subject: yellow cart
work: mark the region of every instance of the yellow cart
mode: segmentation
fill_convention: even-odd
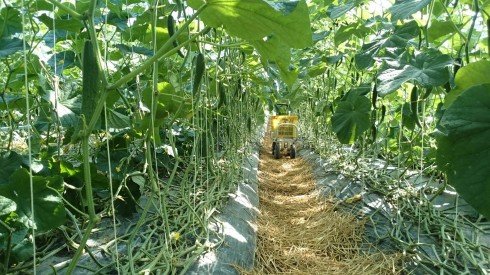
[[[293,160],[296,156],[296,146],[298,127],[298,116],[292,115],[276,115],[271,117],[270,121],[271,125],[272,153],[275,159],[281,158],[282,153],[285,152]]]

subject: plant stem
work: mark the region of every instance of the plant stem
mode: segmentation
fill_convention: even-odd
[[[12,247],[12,235],[15,230],[9,226],[2,220],[0,218],[0,225],[2,225],[8,232],[7,243],[7,247],[6,251],[4,255],[5,255],[3,267],[3,269],[1,265],[0,267],[0,273],[3,274],[7,274],[8,269],[9,265],[9,260]]]
[[[92,230],[95,225],[101,218],[96,215],[95,210],[92,189],[90,168],[89,151],[89,133],[85,128],[84,133],[85,133],[82,139],[82,146],[84,174],[85,186],[86,194],[87,206],[89,214],[89,220],[82,239],[76,252],[69,266],[66,274],[72,274],[77,263],[79,258],[81,255]],[[86,126],[83,127],[86,128]]]
[[[472,18],[472,22],[469,31],[468,36],[466,40],[465,49],[465,54],[466,64],[468,64],[470,63],[469,56],[469,42],[470,44],[472,34],[475,26],[476,20],[478,16],[480,9],[479,10],[478,0],[474,0],[473,2],[475,7],[475,13]]]
[[[82,117],[83,128],[82,143],[83,162],[85,187],[88,212],[89,216],[88,223],[79,246],[67,270],[67,274],[72,274],[82,253],[93,228],[100,219],[95,212],[93,193],[91,179],[90,163],[89,140],[91,132],[100,116],[101,109],[92,115],[88,128],[84,117]],[[94,12],[97,4],[97,0],[91,0],[88,12],[88,29],[96,55],[97,61],[97,66],[99,66],[99,74],[101,74],[104,85],[106,81],[100,66],[101,59],[97,41],[96,36],[94,18]],[[104,101],[99,101],[98,106],[105,102],[106,91],[102,92]],[[102,93],[97,90],[98,95]],[[100,89],[100,85],[96,86]]]
[[[456,25],[452,19],[451,13],[448,11],[446,6],[444,2],[443,4],[440,0],[441,6],[443,8],[447,15],[449,20],[448,20],[453,26],[453,28],[465,42],[467,42],[467,38],[466,37],[462,32],[458,26],[456,26]]]

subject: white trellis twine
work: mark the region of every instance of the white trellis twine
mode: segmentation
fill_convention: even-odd
[[[35,214],[33,185],[32,168],[32,155],[31,132],[30,126],[27,130],[27,136],[29,171],[29,177],[31,206],[31,211],[32,233],[33,255],[33,274],[36,275],[36,243],[35,238],[36,234],[35,221],[34,222]],[[21,18],[22,22],[23,46],[24,77],[26,104],[27,116],[26,114],[27,121],[27,125],[31,125],[31,121],[29,112],[30,108],[29,96],[28,87],[28,73],[27,69],[28,65],[27,55],[26,32],[27,32],[25,28],[26,23],[25,14],[27,11],[24,0],[22,0],[21,3],[22,7]]]
[[[104,109],[103,107],[105,123],[106,141],[106,151],[108,163],[109,188],[110,192],[111,206],[110,204],[112,215],[112,222],[114,241],[114,252],[116,268],[118,274],[120,274],[120,267],[118,245],[118,239],[116,219],[116,211],[114,203],[115,199],[114,197],[113,186],[112,168],[110,148],[109,140],[110,136],[110,132],[108,124],[107,113],[107,107],[104,102]],[[106,36],[106,32],[102,32],[104,39],[104,60],[108,60],[107,57],[108,52],[107,49],[107,42],[108,40]],[[107,16],[105,16],[104,19],[105,20],[104,25],[105,30],[107,31]],[[106,0],[106,8],[108,5],[108,1]],[[107,69],[107,63],[105,67]]]

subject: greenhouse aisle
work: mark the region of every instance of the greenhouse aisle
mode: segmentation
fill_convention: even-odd
[[[266,139],[260,155],[259,172],[259,183],[260,215],[258,223],[258,232],[257,249],[255,259],[255,269],[250,274],[397,274],[401,272],[401,268],[397,264],[401,256],[378,253],[367,255],[361,251],[362,236],[364,224],[353,215],[337,210],[338,203],[332,199],[320,197],[312,173],[310,164],[300,158],[292,159],[288,156],[284,156],[280,159],[274,159],[270,151],[271,141]]]

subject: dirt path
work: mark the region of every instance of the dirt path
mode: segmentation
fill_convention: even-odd
[[[356,219],[353,215],[336,211],[337,204],[332,199],[319,198],[309,165],[300,158],[294,159],[284,156],[278,160],[274,159],[269,151],[270,146],[270,140],[266,140],[262,149],[259,167],[259,182],[260,214],[258,229],[258,239],[255,268],[252,274],[364,274],[398,274],[396,264],[398,256],[389,256],[379,253],[364,256],[359,247],[362,241],[363,222]]]

